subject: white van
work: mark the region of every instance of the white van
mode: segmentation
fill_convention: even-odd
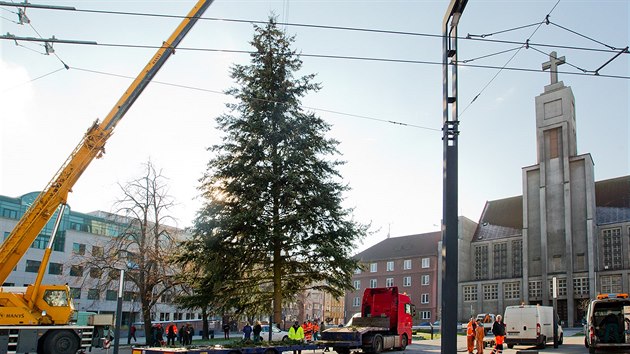
[[[506,333],[505,342],[510,349],[517,345],[535,345],[539,348],[545,348],[548,341],[553,343],[554,336],[553,329],[553,307],[536,305],[521,305],[519,306],[508,306],[505,311],[504,318],[504,322],[506,326]],[[558,320],[558,334],[558,344],[562,344],[563,340],[563,332]]]
[[[599,349],[612,349],[626,352],[630,352],[630,300],[628,294],[599,294],[596,299],[591,301],[587,309],[585,331],[585,346],[589,349],[589,353],[594,353]]]

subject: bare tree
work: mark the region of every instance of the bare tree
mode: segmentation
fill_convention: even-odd
[[[125,270],[125,283],[131,283],[133,289],[137,291],[137,299],[140,304],[148,344],[152,344],[152,311],[162,296],[171,294],[180,283],[177,269],[170,260],[172,252],[182,237],[181,230],[167,224],[176,222],[169,213],[174,204],[173,198],[168,195],[167,179],[148,160],[143,176],[123,184],[119,184],[122,195],[115,204],[114,213],[105,216],[120,227],[120,232],[102,245],[102,252],[93,252],[89,255],[84,256],[81,264],[87,271],[83,280],[84,284],[89,283],[101,289],[115,289],[119,281],[119,274],[121,269]]]

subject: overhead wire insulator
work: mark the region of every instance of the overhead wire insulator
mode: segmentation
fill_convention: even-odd
[[[26,14],[26,9],[19,8],[18,11],[18,24],[29,24],[30,22],[30,20]]]
[[[54,54],[55,51],[53,47],[52,42],[45,41],[44,45],[46,53],[46,55]],[[56,39],[53,34],[51,40],[53,41]]]

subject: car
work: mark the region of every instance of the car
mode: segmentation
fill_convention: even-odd
[[[280,329],[274,324],[272,327],[272,341],[288,341],[289,337],[288,336],[288,332]],[[269,325],[262,325],[262,330],[260,335],[264,341],[268,341],[269,339]]]

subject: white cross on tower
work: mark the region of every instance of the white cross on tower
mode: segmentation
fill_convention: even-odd
[[[557,83],[558,79],[557,74],[557,66],[565,63],[565,57],[563,56],[559,58],[557,57],[557,53],[554,51],[550,53],[550,60],[542,64],[542,69],[545,70],[550,69],[551,79],[551,84]]]

